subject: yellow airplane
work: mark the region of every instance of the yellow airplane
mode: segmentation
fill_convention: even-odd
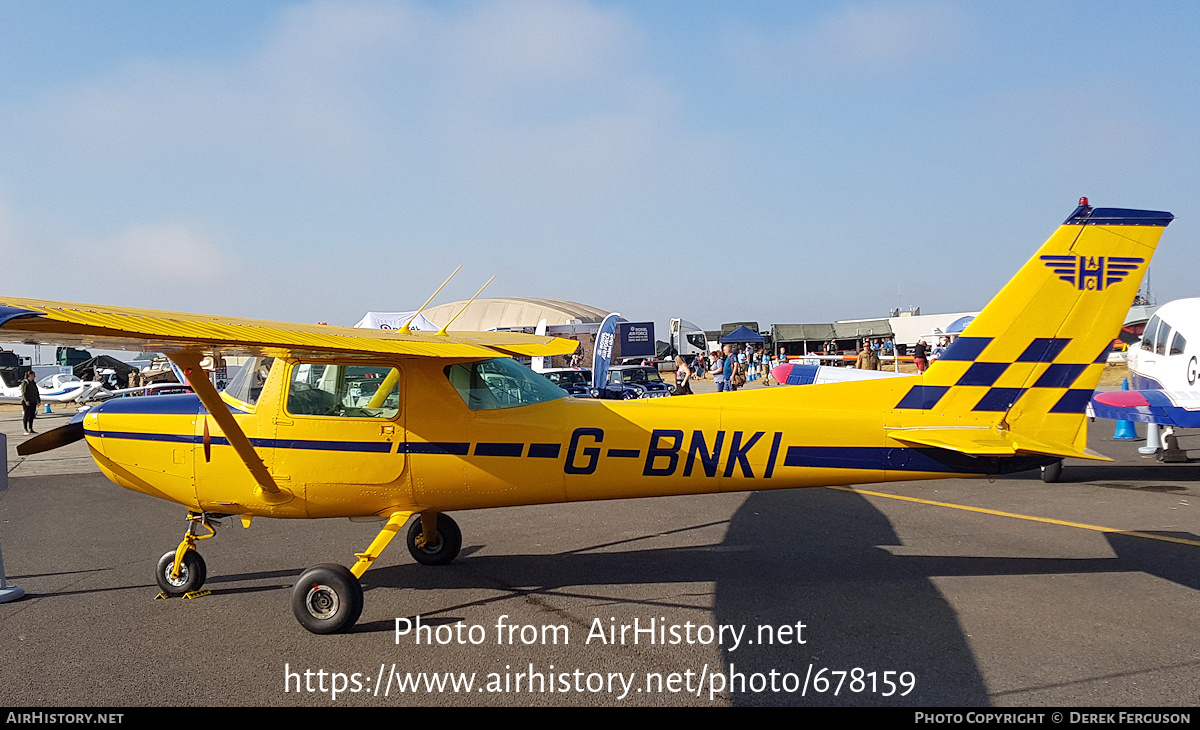
[[[29,454],[84,438],[101,470],[116,484],[186,506],[188,529],[180,544],[157,561],[156,581],[168,596],[198,592],[207,574],[196,543],[215,534],[211,521],[224,516],[290,518],[375,518],[386,523],[351,568],[323,564],[302,572],[292,592],[292,611],[304,628],[317,633],[341,632],[356,623],[364,604],[360,578],[407,522],[408,549],[420,564],[439,565],[455,560],[462,536],[449,511],[518,505],[973,476],[1028,470],[1068,457],[1105,459],[1087,448],[1085,410],[1106,361],[1105,357],[1171,213],[1090,207],[1084,200],[938,361],[920,376],[636,401],[576,400],[511,358],[571,353],[576,342],[509,333],[402,333],[0,297],[0,339],[163,352],[188,375],[196,394],[110,400],[76,416],[72,423],[24,443],[18,453]],[[221,394],[203,374],[205,359],[225,354],[254,357]]]

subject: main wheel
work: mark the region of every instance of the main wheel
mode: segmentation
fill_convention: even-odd
[[[362,587],[357,578],[345,566],[334,564],[324,564],[310,568],[302,573],[292,590],[292,610],[299,623],[310,632],[320,634],[336,633],[349,629],[360,617],[364,603]]]
[[[172,571],[176,554],[176,550],[171,550],[163,555],[158,562],[156,570],[156,581],[161,590],[169,596],[180,596],[200,589],[206,580],[207,571],[204,559],[194,550],[189,550],[185,553],[180,566],[178,577],[172,577]]]
[[[453,561],[457,556],[461,548],[462,540],[461,530],[451,517],[440,512],[437,516],[437,538],[430,544],[419,546],[417,540],[423,531],[422,524],[419,518],[413,521],[409,529],[407,537],[408,548],[415,560],[424,565],[444,565]]]
[[[1041,468],[1041,477],[1044,482],[1049,483],[1056,483],[1061,480],[1063,469],[1063,462],[1060,460]]]

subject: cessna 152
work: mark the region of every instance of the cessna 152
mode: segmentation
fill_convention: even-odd
[[[420,564],[449,564],[459,553],[462,535],[447,511],[560,502],[942,478],[1014,472],[1038,467],[1066,456],[1105,459],[1086,448],[1085,411],[1109,348],[1170,215],[1164,212],[1093,208],[1084,200],[935,365],[920,376],[648,400],[576,400],[510,357],[568,354],[576,342],[509,333],[412,333],[304,325],[0,297],[0,335],[24,341],[163,351],[189,375],[195,395],[109,400],[17,449],[24,455],[84,438],[101,470],[119,485],[186,506],[188,529],[179,545],[157,561],[156,581],[171,596],[199,590],[207,574],[196,543],[216,533],[209,523],[220,516],[295,518],[376,517],[387,522],[351,568],[322,564],[301,573],[292,592],[292,612],[306,629],[320,634],[343,630],[355,623],[364,603],[359,579],[408,521],[408,549]],[[222,394],[201,373],[207,355],[255,356]]]

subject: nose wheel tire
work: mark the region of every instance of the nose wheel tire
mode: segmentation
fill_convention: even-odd
[[[163,555],[158,562],[156,570],[156,582],[162,592],[170,596],[179,596],[199,590],[206,580],[207,572],[205,561],[195,550],[189,550],[185,553],[179,569],[178,577],[171,576],[177,551],[171,550]]]
[[[444,565],[453,561],[460,552],[462,541],[461,530],[453,519],[444,513],[438,513],[437,518],[437,536],[432,544],[419,545],[418,540],[423,531],[420,518],[413,520],[407,535],[407,543],[410,553],[416,561],[424,565]]]
[[[302,573],[292,590],[292,607],[294,615],[302,626],[312,633],[325,634],[342,632],[352,627],[361,615],[364,601],[362,587],[357,578],[345,566],[334,564],[324,564],[310,568]]]

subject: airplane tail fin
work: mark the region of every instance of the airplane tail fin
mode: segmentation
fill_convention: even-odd
[[[899,440],[979,455],[1022,451],[1063,456],[1099,456],[1087,453],[1085,410],[1106,363],[1109,347],[1121,328],[1161,234],[1174,217],[1167,212],[1091,207],[1082,198],[1080,205],[923,376],[895,407],[898,413],[920,411],[922,417],[891,435]],[[997,429],[984,438],[978,429],[986,425]]]

